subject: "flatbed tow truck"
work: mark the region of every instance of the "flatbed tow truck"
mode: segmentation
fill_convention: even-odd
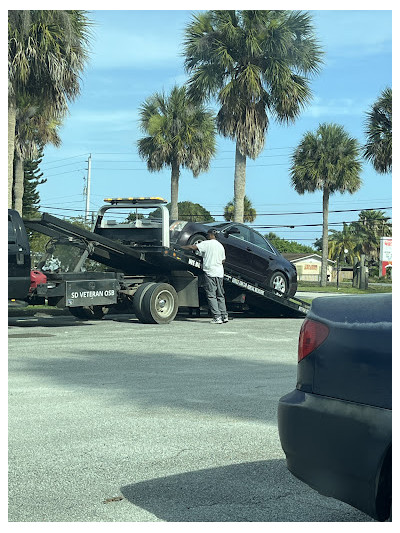
[[[36,287],[34,297],[47,299],[48,304],[68,308],[73,315],[79,318],[101,318],[112,308],[133,312],[142,323],[167,324],[174,319],[179,309],[185,308],[198,314],[202,303],[206,303],[200,288],[199,277],[202,272],[202,259],[194,253],[170,244],[170,223],[166,200],[156,197],[146,198],[112,198],[105,200],[106,204],[101,207],[91,230],[87,230],[43,212],[41,218],[24,220],[25,227],[51,237],[53,242],[76,246],[83,252],[72,272],[46,272],[47,283]],[[230,269],[225,268],[224,283],[228,308],[245,306],[249,309],[271,316],[287,316],[304,317],[311,305],[296,298],[288,298],[261,287],[251,279],[245,277]],[[134,210],[160,208],[161,219],[138,218],[132,222],[118,223],[114,220],[105,220],[106,211],[129,208]],[[82,272],[84,263],[88,257],[113,270],[106,272]],[[45,263],[45,258],[39,265],[39,270]]]

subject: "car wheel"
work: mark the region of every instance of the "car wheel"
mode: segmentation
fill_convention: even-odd
[[[280,272],[275,272],[271,278],[270,285],[276,295],[282,297],[287,295],[288,291],[288,284],[287,279],[284,274]]]
[[[201,242],[206,240],[206,237],[202,234],[193,234],[189,239],[187,243],[188,245],[197,244]],[[193,252],[195,253],[195,254],[200,256],[201,255],[199,251],[197,250]]]
[[[188,240],[187,244],[189,245],[198,244],[198,243],[203,241],[207,239],[206,238],[203,234],[193,234]]]

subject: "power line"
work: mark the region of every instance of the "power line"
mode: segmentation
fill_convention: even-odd
[[[51,175],[45,175],[46,179],[50,177],[59,176],[64,174],[68,174],[76,172],[86,171],[88,169],[82,168],[84,169],[77,169],[70,171],[63,172]]]
[[[81,154],[75,156],[47,161],[45,160],[47,156],[44,156],[42,162],[40,166],[43,167],[47,167],[47,171],[62,167],[75,164],[75,162],[70,163],[66,163],[62,165],[56,167],[52,166],[48,168],[47,165],[53,165],[60,162],[69,160],[74,158],[83,157],[87,157],[89,154]],[[100,159],[99,161],[103,163],[147,163],[143,160],[104,160]],[[290,157],[290,154],[265,154],[263,155],[259,155],[257,159],[267,158],[282,157]],[[131,152],[110,152],[108,153],[92,153],[92,155],[135,155]],[[217,154],[211,161],[215,161],[232,160],[228,157],[219,157]],[[234,151],[221,151],[220,154],[228,153],[232,154],[232,158],[234,161]],[[286,149],[288,148],[275,148],[275,150]],[[251,161],[248,162],[251,164]]]

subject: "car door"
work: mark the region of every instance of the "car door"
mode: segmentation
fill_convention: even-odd
[[[253,261],[252,259],[254,246],[251,241],[251,230],[246,226],[239,224],[232,224],[226,227],[219,237],[220,242],[224,245],[226,253],[226,266],[253,279],[254,273]]]
[[[276,260],[277,256],[271,245],[268,242],[263,236],[254,230],[251,230],[252,252],[252,268],[255,279],[264,286],[266,287],[271,273],[275,268]]]

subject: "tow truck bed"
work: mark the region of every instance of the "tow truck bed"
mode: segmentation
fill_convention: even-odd
[[[129,276],[158,276],[177,271],[189,271],[195,276],[199,276],[202,272],[202,266],[201,259],[192,253],[168,246],[141,243],[129,246],[57,218],[47,213],[43,213],[40,219],[30,220],[25,221],[26,226],[31,229],[81,248],[86,251],[86,255],[96,261],[123,273]],[[276,294],[271,290],[266,290],[250,279],[248,279],[234,271],[226,268],[224,278],[225,287],[245,294],[246,303],[256,309],[273,315],[296,316],[303,317],[311,306],[307,303],[295,298],[285,298]]]

